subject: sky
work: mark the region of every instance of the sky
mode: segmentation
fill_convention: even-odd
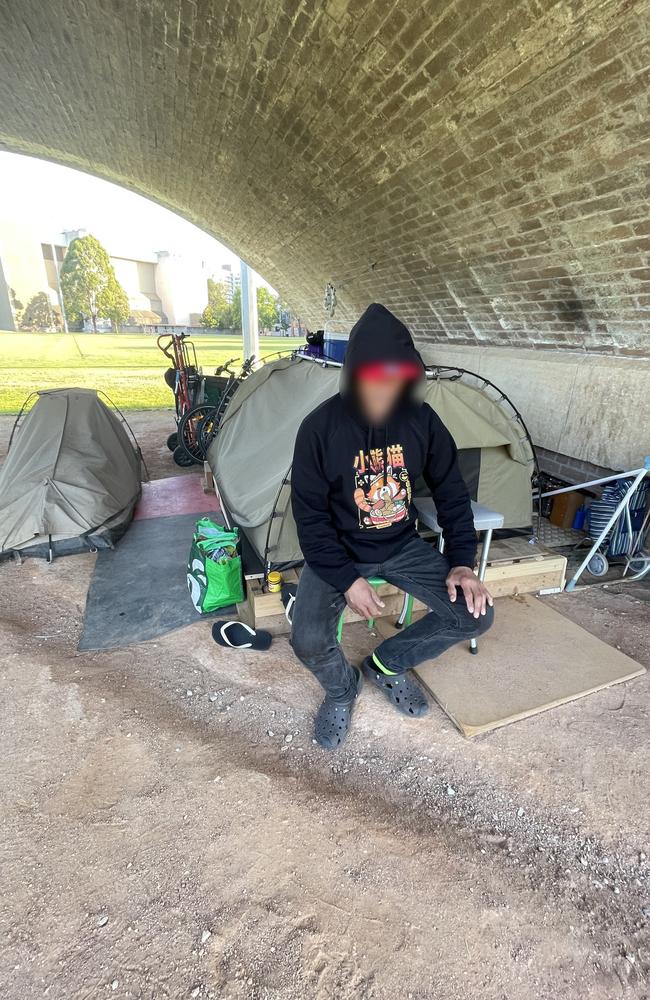
[[[143,197],[111,183],[82,172],[47,161],[8,152],[0,152],[0,223],[5,219],[35,225],[42,241],[59,241],[63,230],[84,229],[98,238],[114,256],[151,258],[155,251],[164,250],[185,254],[205,261],[216,269],[224,263],[233,264],[233,270],[238,269],[238,259],[231,251],[195,226],[166,209]]]

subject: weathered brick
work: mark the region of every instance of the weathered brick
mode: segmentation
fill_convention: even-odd
[[[582,3],[559,5],[548,0],[497,0],[479,9],[475,0],[325,0],[231,0],[150,0],[145,4],[66,0],[23,0],[0,9],[0,139],[9,147],[79,165],[133,187],[196,220],[248,259],[314,325],[322,323],[322,290],[327,279],[340,284],[339,316],[352,317],[372,298],[382,299],[412,324],[420,339],[630,352],[646,351],[650,329],[650,198],[647,100],[650,47],[638,5]]]

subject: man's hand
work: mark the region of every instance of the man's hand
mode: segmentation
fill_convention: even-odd
[[[364,618],[369,619],[375,618],[380,610],[386,607],[373,588],[366,579],[359,577],[345,593],[345,598],[348,605],[352,610]]]
[[[452,568],[446,580],[447,589],[451,603],[457,600],[456,588],[458,587],[462,589],[469,612],[477,619],[480,615],[485,615],[487,606],[493,606],[493,600],[487,589],[471,568],[462,566]]]

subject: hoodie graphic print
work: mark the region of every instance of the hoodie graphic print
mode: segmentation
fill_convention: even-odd
[[[407,395],[383,427],[370,426],[357,406],[353,375],[362,365],[386,362],[408,362],[424,369],[408,329],[382,305],[371,304],[351,330],[343,371],[342,391],[324,402],[305,418],[297,434],[291,475],[292,507],[302,553],[313,571],[343,594],[360,575],[354,564],[382,564],[415,535],[416,512],[412,502],[415,483],[422,477],[435,502],[451,565],[473,566],[477,546],[469,494],[458,467],[456,446],[447,429],[431,407]]]
[[[354,501],[359,511],[359,528],[384,528],[396,523],[408,521],[412,494],[411,484],[408,471],[405,465],[402,444],[387,445],[386,452],[387,465],[384,471],[384,457],[381,449],[375,447],[367,455],[362,448],[354,458],[355,478]]]

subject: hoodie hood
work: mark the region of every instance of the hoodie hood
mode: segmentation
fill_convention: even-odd
[[[343,367],[346,381],[363,365],[389,362],[404,362],[415,364],[424,372],[424,365],[407,327],[385,307],[378,303],[371,303],[352,328],[349,339]]]

